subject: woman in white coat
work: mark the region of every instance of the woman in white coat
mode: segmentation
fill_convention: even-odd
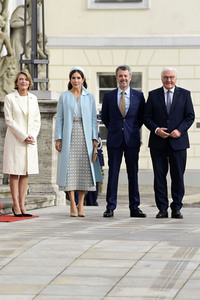
[[[32,216],[27,213],[25,206],[25,197],[27,189],[28,179],[28,174],[38,174],[38,168],[37,137],[40,129],[40,115],[37,98],[36,96],[28,92],[31,88],[33,83],[30,74],[24,71],[20,71],[16,76],[14,83],[15,85],[15,91],[7,95],[6,96],[4,102],[4,112],[7,129],[4,146],[3,169],[3,173],[10,174],[10,186],[13,202],[13,208],[12,208],[14,215],[18,217],[27,216]]]
[[[93,94],[88,91],[85,76],[85,70],[81,67],[76,66],[71,69],[69,76],[68,91],[62,93],[59,99],[57,113],[55,132],[55,147],[58,152],[57,177],[57,183],[61,190],[68,192],[70,200],[70,212],[72,217],[78,216],[83,217],[85,216],[83,208],[85,191],[92,191],[96,190],[96,181],[98,181],[95,170],[95,165],[92,161],[92,157],[97,148],[98,142],[98,134],[95,102]],[[77,208],[74,197],[74,191],[78,191],[79,202]],[[99,173],[100,175],[100,166],[99,168]]]

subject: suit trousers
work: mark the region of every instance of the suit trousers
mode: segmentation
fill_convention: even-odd
[[[120,147],[107,147],[108,155],[108,164],[109,168],[108,177],[107,193],[106,197],[107,205],[107,209],[114,210],[117,205],[117,197],[118,183],[119,173],[123,155],[124,154],[128,178],[129,200],[129,209],[132,210],[137,209],[140,204],[140,198],[138,186],[138,160],[140,147],[133,148],[126,145],[125,140]]]
[[[187,154],[186,149],[180,150],[173,150],[168,140],[165,149],[160,149],[150,148],[150,152],[152,160],[154,173],[154,184],[155,198],[156,204],[159,210],[167,210],[169,206],[168,194],[167,183],[167,177],[168,169],[170,169],[171,185],[171,192],[172,202],[170,205],[172,211],[179,210],[182,208],[182,200],[185,192],[184,185],[184,175],[186,164],[186,158]]]

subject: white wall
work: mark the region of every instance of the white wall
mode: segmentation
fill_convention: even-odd
[[[161,0],[151,0],[151,5],[150,9],[142,10],[89,10],[87,7],[87,0],[61,0],[57,1],[53,0],[44,0],[45,2],[47,36],[52,36],[133,36],[159,36],[168,35],[172,36],[179,35],[200,35],[200,17],[199,19],[200,4],[200,0],[194,0],[190,1],[186,0],[169,0],[165,1]]]

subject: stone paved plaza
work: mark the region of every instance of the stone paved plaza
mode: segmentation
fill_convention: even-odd
[[[59,206],[40,209],[32,211],[38,218],[10,223],[0,223],[0,300],[115,300],[167,299],[186,300],[200,299],[200,205],[185,206],[182,210],[185,219],[179,220],[169,218],[160,220],[155,218],[157,210],[153,202],[145,200],[145,194],[142,198],[141,209],[147,213],[147,218],[143,219],[130,218],[128,208],[127,197],[123,196],[119,197],[119,203],[114,218],[108,219],[102,217],[105,206],[105,197],[100,197],[98,207],[85,207],[86,218],[70,218],[69,213],[69,207]]]

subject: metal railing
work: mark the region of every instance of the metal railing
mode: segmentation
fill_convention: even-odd
[[[48,68],[49,60],[48,55],[45,50],[45,39],[44,6],[44,0],[40,0],[41,5],[42,9],[42,33],[41,31],[42,37],[42,50],[45,57],[45,59],[42,59],[38,57],[38,35],[39,31],[38,24],[38,13],[37,0],[32,0],[28,4],[29,5],[31,5],[31,53],[30,58],[22,58],[25,56],[27,47],[27,7],[27,0],[25,0],[24,9],[24,36],[23,51],[21,55],[20,53],[20,70],[24,69],[25,64],[26,65],[30,66],[28,68],[33,80],[33,90],[38,90],[38,83],[46,83],[46,90],[48,90],[48,85],[49,81],[48,76]],[[38,68],[39,64],[44,65],[46,65],[46,72],[45,78],[39,78],[38,75]]]

